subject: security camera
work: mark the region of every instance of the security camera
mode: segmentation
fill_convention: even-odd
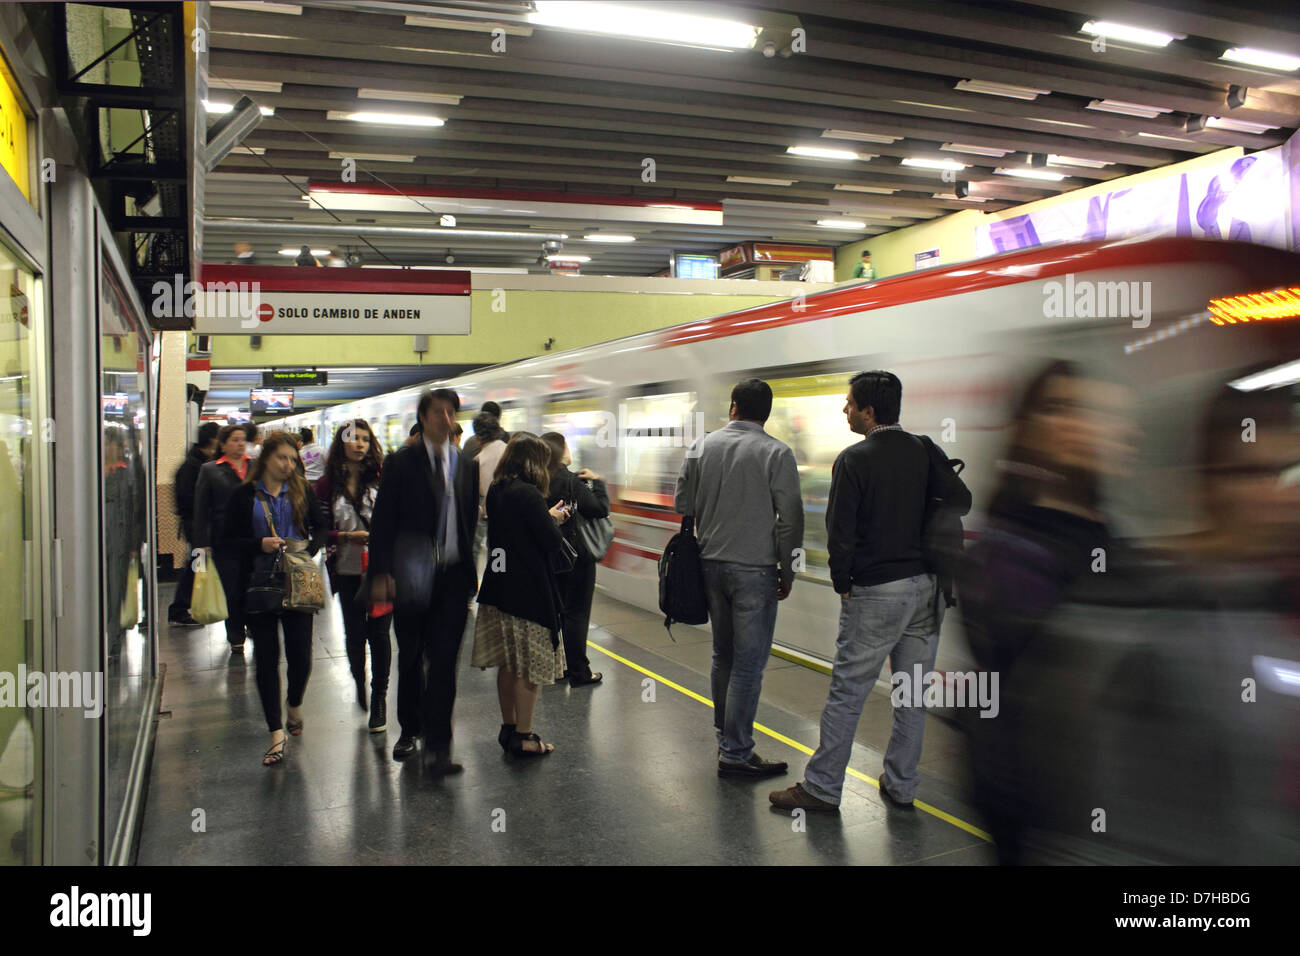
[[[763,45],[762,50],[763,56],[770,59],[776,55],[777,51],[777,47],[775,43],[768,41]]]
[[[548,240],[543,242],[543,248],[544,254],[549,255],[559,254],[562,248],[562,243],[557,240]]]
[[[455,256],[449,248],[444,255],[444,262],[449,265],[454,264],[455,260]]]

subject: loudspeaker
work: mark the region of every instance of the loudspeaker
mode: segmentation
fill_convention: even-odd
[[[211,335],[201,334],[196,336],[196,346],[195,351],[198,353],[210,353],[211,349]]]
[[[426,334],[414,335],[413,350],[416,353],[427,353],[429,349],[429,336]]]
[[[249,344],[251,349],[260,349],[262,342],[262,335],[251,335],[249,338]]]

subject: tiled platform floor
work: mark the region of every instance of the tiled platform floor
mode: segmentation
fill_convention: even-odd
[[[259,762],[268,740],[254,683],[251,647],[246,662],[231,659],[220,625],[203,630],[167,629],[159,644],[167,671],[158,734],[138,858],[140,864],[841,864],[990,864],[996,860],[990,844],[929,812],[888,809],[872,784],[850,776],[840,816],[811,815],[802,825],[769,807],[767,792],[799,781],[807,755],[768,735],[756,734],[761,755],[790,761],[789,775],[755,782],[718,778],[710,708],[659,680],[646,701],[646,675],[611,654],[708,699],[710,641],[707,629],[675,628],[675,645],[656,616],[596,593],[591,661],[606,676],[603,685],[575,690],[563,685],[543,688],[535,728],[558,749],[550,758],[523,760],[504,757],[495,739],[499,726],[494,673],[468,667],[472,630],[464,642],[456,714],[456,755],[466,772],[444,780],[426,777],[416,759],[399,764],[390,759],[397,721],[384,734],[370,735],[353,695],[336,607],[317,615],[313,671],[304,704],[305,733],[291,740],[285,764],[268,770]],[[776,733],[814,749],[829,677],[773,657],[766,671],[759,722]],[[939,719],[929,718],[919,800],[978,826],[965,801],[963,737]],[[877,691],[866,705],[851,766],[874,780],[890,728],[888,697]],[[395,717],[395,686],[390,689],[389,714]]]

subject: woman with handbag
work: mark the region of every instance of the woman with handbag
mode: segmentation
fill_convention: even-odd
[[[243,587],[240,580],[241,557],[230,551],[226,544],[225,521],[229,501],[232,494],[246,478],[251,461],[246,455],[246,437],[251,426],[234,424],[224,426],[218,434],[217,459],[200,466],[195,488],[193,547],[204,549],[206,560],[214,564],[224,592],[227,611],[225,630],[233,655],[243,655],[246,632],[243,610]]]
[[[323,545],[330,527],[329,516],[297,469],[298,455],[294,441],[287,434],[279,433],[267,437],[246,481],[231,496],[225,524],[228,548],[241,557],[241,579],[246,585],[244,611],[254,646],[257,684],[272,743],[262,762],[268,767],[284,761],[286,728],[292,735],[301,735],[304,724],[300,710],[310,672],[313,614],[325,604],[325,593],[319,570],[311,558]],[[284,633],[285,655],[288,664],[287,723],[281,721],[279,668],[281,627]]]
[[[332,518],[327,563],[332,591],[338,596],[344,624],[346,654],[356,686],[357,702],[364,712],[367,708],[365,676],[367,643],[370,647],[372,670],[368,728],[372,734],[386,731],[386,701],[391,663],[391,607],[375,606],[369,600],[369,587],[361,588],[368,562],[369,529],[380,478],[383,448],[364,418],[343,423],[336,432],[326,459],[325,472],[315,486],[316,496],[330,512]]]
[[[605,484],[599,475],[585,468],[574,474],[568,467],[572,462],[565,437],[556,431],[540,436],[550,449],[550,488],[546,499],[549,506],[567,502],[577,511],[563,527],[563,534],[578,554],[573,569],[558,576],[563,603],[563,636],[570,688],[599,684],[603,675],[592,671],[586,654],[589,623],[595,585],[597,559],[589,551],[578,532],[581,520],[593,522],[608,518],[610,510]]]
[[[559,505],[548,510],[546,496],[549,486],[550,448],[536,436],[522,431],[511,436],[486,497],[488,519],[487,564],[479,594],[472,667],[498,667],[497,687],[503,722],[498,741],[508,752],[522,756],[546,756],[555,749],[531,730],[539,684],[552,684],[564,673],[564,652],[559,639],[563,611],[556,570],[568,570],[575,555],[558,527],[568,519],[568,511]]]

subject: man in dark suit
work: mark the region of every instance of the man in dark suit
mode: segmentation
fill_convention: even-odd
[[[478,515],[477,468],[449,441],[460,399],[452,389],[426,390],[417,406],[422,440],[391,453],[383,470],[371,522],[369,563],[372,601],[395,601],[394,624],[399,651],[397,712],[401,733],[392,755],[402,761],[416,752],[416,736],[425,736],[425,764],[436,774],[458,773],[464,768],[451,761],[451,720],[456,688],[457,658],[468,614],[468,601],[478,588],[471,548]],[[393,575],[417,582],[429,561],[435,562],[430,593],[403,594]]]

